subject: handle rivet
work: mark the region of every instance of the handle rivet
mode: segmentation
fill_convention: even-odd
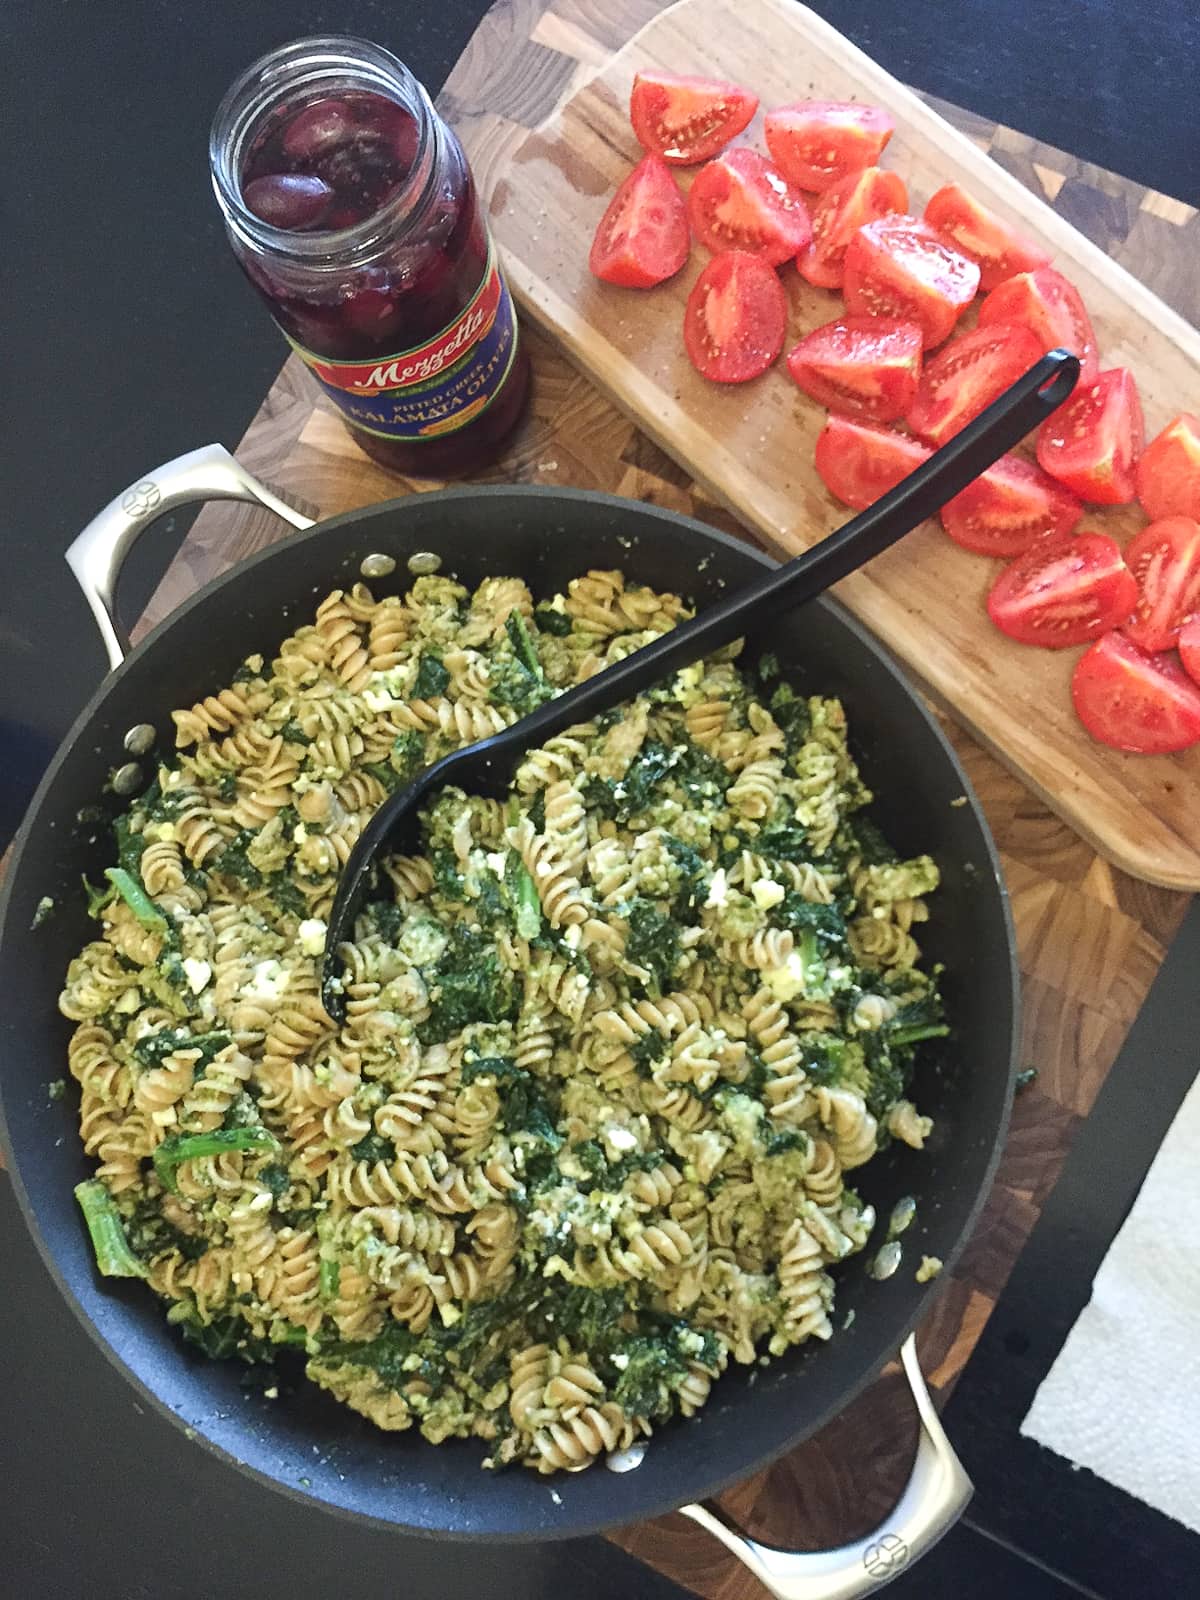
[[[142,768],[138,762],[129,762],[118,769],[112,776],[111,786],[115,794],[124,797],[132,796],[141,788],[143,780]]]
[[[410,573],[415,576],[429,575],[437,573],[440,569],[442,564],[442,558],[434,552],[423,551],[412,554],[407,561],[407,566]]]
[[[366,556],[360,564],[360,571],[362,576],[369,579],[386,577],[394,571],[396,566],[396,560],[391,556],[381,553],[373,553]]]
[[[132,755],[139,756],[148,753],[152,748],[156,740],[156,731],[152,725],[144,723],[132,726],[124,736],[123,743],[124,749]]]

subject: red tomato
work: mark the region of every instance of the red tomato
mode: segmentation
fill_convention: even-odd
[[[758,97],[734,83],[719,80],[652,72],[640,72],[635,76],[629,110],[634,131],[643,148],[674,164],[687,165],[708,159],[748,125],[758,108]]]
[[[1175,643],[1183,623],[1191,618],[1200,603],[1200,524],[1187,517],[1171,517],[1152,522],[1132,539],[1125,550],[1125,562],[1139,585],[1138,603],[1123,630],[1140,648],[1150,652],[1166,651]]]
[[[1081,657],[1074,670],[1071,689],[1074,707],[1083,725],[1095,739],[1123,751],[1146,754],[1161,754],[1182,750],[1200,741],[1200,689],[1168,654],[1146,654],[1119,632],[1110,632],[1093,645]]]
[[[903,179],[896,173],[874,167],[850,174],[820,195],[812,210],[812,242],[797,260],[797,268],[805,278],[819,287],[840,287],[846,249],[860,227],[884,215],[904,212],[907,206],[907,191]]]
[[[669,169],[658,155],[645,156],[619,187],[599,223],[589,254],[590,271],[602,280],[627,287],[649,288],[672,276],[685,264],[690,249],[685,202]]]
[[[888,421],[900,418],[912,403],[920,370],[921,334],[915,323],[852,317],[835,320],[813,331],[796,345],[787,358],[788,370],[799,387],[830,410],[875,421]]]
[[[844,293],[847,310],[856,315],[875,315],[915,321],[922,329],[926,350],[945,341],[960,314],[976,295],[980,269],[943,240],[927,223],[905,214],[887,215],[859,228],[846,250],[844,268]]]
[[[883,109],[851,102],[826,102],[810,100],[768,111],[764,121],[765,138],[772,157],[790,182],[803,189],[823,192],[851,172],[876,164],[894,129],[894,121]]]
[[[1085,532],[1075,537],[1040,540],[1003,570],[993,585],[986,602],[989,615],[1001,631],[1021,643],[1056,649],[1083,643],[1125,622],[1137,599],[1137,585],[1122,559],[1121,550],[1113,539],[1095,532]]]
[[[834,496],[853,509],[864,510],[898,484],[933,453],[928,447],[904,434],[864,424],[832,414],[818,439],[815,451],[815,464],[822,481]]]
[[[758,257],[744,252],[725,252],[711,259],[700,274],[687,300],[684,322],[684,340],[689,359],[704,376],[719,382],[742,382],[761,375],[779,355],[784,343],[787,308],[786,294],[775,271]]]
[[[1016,273],[1029,272],[1048,265],[1051,259],[1050,253],[1022,235],[996,214],[975,200],[958,185],[952,183],[937,191],[926,205],[924,218],[981,269],[981,289],[988,291]]]
[[[997,322],[1017,322],[1029,327],[1040,340],[1044,353],[1059,347],[1068,349],[1079,358],[1081,365],[1079,384],[1081,388],[1094,381],[1099,371],[1096,339],[1089,317],[1078,292],[1070,281],[1053,268],[1044,267],[1008,278],[987,294],[980,307],[979,322],[982,327]]]
[[[1044,421],[1038,432],[1036,452],[1040,466],[1086,501],[1098,504],[1126,504],[1135,496],[1134,464],[1141,450],[1143,431],[1142,411],[1134,380],[1127,368],[1116,368],[1101,372],[1089,386],[1078,385],[1072,396]]]
[[[806,204],[768,161],[748,147],[738,147],[714,159],[694,177],[688,199],[688,214],[695,236],[714,253],[736,249],[758,255],[774,267],[800,252],[811,240],[811,224]]]
[[[926,364],[907,422],[913,432],[938,447],[964,427],[1040,359],[1043,352],[1033,334],[1021,326],[996,324],[988,328],[977,328],[954,339]]]
[[[1191,619],[1183,625],[1178,638],[1178,650],[1183,667],[1191,679],[1200,686],[1200,615]]]
[[[1146,448],[1138,462],[1135,474],[1138,498],[1151,520],[1173,515],[1184,515],[1200,521],[1200,418],[1185,412],[1174,418]]]
[[[1045,535],[1065,536],[1073,530],[1083,513],[1082,502],[1033,464],[1015,455],[1003,457],[943,507],[940,516],[945,531],[958,544],[977,553],[1005,558],[1017,557]]]

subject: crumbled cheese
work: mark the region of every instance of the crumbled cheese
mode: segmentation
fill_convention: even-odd
[[[369,686],[362,691],[362,697],[369,709],[374,713],[382,713],[392,708],[396,703],[390,693],[385,689],[376,689]]]
[[[758,909],[766,911],[777,905],[784,899],[785,891],[781,884],[771,878],[764,878],[756,881],[751,888],[751,895]]]
[[[297,825],[292,834],[293,842],[299,845],[304,843],[308,836],[307,830],[303,823]]]
[[[725,869],[719,867],[710,883],[707,897],[705,901],[706,908],[722,908],[726,903],[728,892],[727,878]]]
[[[703,663],[696,663],[690,666],[680,670],[676,675],[677,692],[683,693],[700,686],[704,673]]]
[[[162,782],[162,787],[173,789],[179,787],[183,781],[183,772],[177,768],[166,772],[165,777]]]
[[[143,829],[143,838],[150,840],[156,840],[160,842],[169,843],[175,842],[177,837],[175,825],[168,821],[157,824],[152,824]]]
[[[506,855],[503,851],[486,853],[484,858],[487,865],[499,880],[503,880],[506,866]]]
[[[461,1320],[463,1314],[460,1308],[449,1302],[444,1302],[437,1307],[444,1326],[451,1327]]]
[[[611,1124],[604,1127],[602,1134],[603,1139],[609,1150],[619,1153],[628,1153],[638,1148],[637,1136],[629,1129],[618,1124]]]
[[[582,937],[581,927],[577,924],[571,924],[563,934],[563,943],[569,950],[574,951],[578,950]]]
[[[678,1342],[680,1349],[690,1354],[698,1356],[704,1353],[705,1343],[703,1336],[695,1330],[689,1328],[683,1330],[678,1337]]]
[[[941,1273],[944,1264],[941,1259],[935,1256],[924,1255],[915,1274],[915,1280],[919,1283],[928,1282]]]
[[[613,1366],[622,1371],[628,1367],[630,1358],[627,1353],[616,1353],[611,1358],[611,1362]]]
[[[798,953],[793,951],[782,966],[764,970],[761,975],[763,982],[777,999],[784,1002],[790,1001],[804,992],[805,984],[803,961]]]
[[[266,1001],[278,1000],[285,991],[288,981],[288,975],[277,960],[270,959],[257,963],[253,970],[249,981],[242,989],[243,996]]]
[[[311,957],[319,957],[325,952],[327,925],[322,918],[310,918],[302,921],[298,928],[298,939],[300,947],[304,954]]]
[[[189,957],[184,957],[182,964],[190,988],[193,994],[200,994],[205,988],[211,979],[213,970],[207,961]]]

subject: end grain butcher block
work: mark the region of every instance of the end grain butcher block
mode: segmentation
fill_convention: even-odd
[[[644,67],[722,76],[752,87],[766,108],[800,98],[854,99],[886,106],[897,126],[882,161],[906,177],[913,211],[951,179],[1050,248],[1058,265],[1077,283],[1096,325],[1103,366],[1129,365],[1140,386],[1149,437],[1179,410],[1200,406],[1200,334],[938,115],[813,13],[789,0],[679,0],[572,88],[548,120],[494,165],[490,216],[515,290],[526,309],[609,396],[781,558],[806,548],[850,515],[825,492],[812,461],[825,413],[792,385],[781,363],[754,383],[724,388],[706,382],[688,364],[680,341],[683,305],[707,254],[698,244],[682,274],[650,293],[600,284],[587,271],[587,244],[609,198],[640,153],[626,115],[633,75]],[[1049,652],[1020,646],[996,632],[984,612],[984,598],[998,565],[962,550],[930,524],[839,587],[838,594],[905,662],[930,691],[1100,850],[1128,872],[1167,886],[1200,889],[1200,747],[1175,757],[1128,757],[1092,742],[1074,718],[1067,686],[1078,651]],[[789,341],[841,313],[838,295],[809,287],[789,265],[783,272],[791,303]],[[1124,539],[1146,520],[1137,506],[1091,512],[1084,523]],[[760,114],[743,137],[763,149]]]

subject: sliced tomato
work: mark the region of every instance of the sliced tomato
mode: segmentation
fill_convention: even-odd
[[[794,347],[787,359],[788,369],[797,386],[832,411],[876,421],[892,421],[904,415],[916,391],[921,359],[921,333],[916,324],[877,318],[846,317],[831,322],[811,332]]]
[[[1178,649],[1181,662],[1189,677],[1200,686],[1200,615],[1185,623],[1180,632],[1178,640]]]
[[[643,158],[619,187],[599,223],[589,253],[589,266],[594,275],[608,282],[627,287],[647,288],[662,282],[680,270],[689,254],[689,237],[685,202],[668,167],[659,156],[649,155]]]
[[[987,602],[988,613],[999,630],[1021,643],[1059,649],[1086,642],[1126,621],[1137,600],[1137,584],[1124,564],[1119,546],[1107,535],[1086,531],[1075,537],[1041,540],[1005,568],[992,586]]]
[[[875,166],[849,174],[819,196],[812,210],[812,241],[797,259],[797,268],[806,279],[818,287],[841,287],[846,248],[860,227],[884,215],[905,212],[907,205],[907,189],[900,175]]]
[[[687,165],[709,159],[749,124],[759,105],[758,97],[736,84],[722,80],[654,72],[640,72],[635,76],[629,111],[634,132],[643,148],[674,164]]]
[[[981,289],[988,291],[1016,273],[1028,272],[1050,265],[1050,253],[1021,234],[995,213],[975,200],[958,185],[951,183],[938,190],[927,204],[924,215],[926,220],[981,269]]]
[[[1186,411],[1174,418],[1149,444],[1138,461],[1135,475],[1138,498],[1151,520],[1174,515],[1188,516],[1200,522],[1200,419]]]
[[[770,162],[748,147],[738,147],[714,159],[695,175],[688,197],[688,215],[697,238],[714,253],[736,249],[756,254],[773,267],[804,250],[811,238],[811,222],[806,204]]]
[[[1036,452],[1039,465],[1083,499],[1096,504],[1126,504],[1135,496],[1134,466],[1141,449],[1143,433],[1142,411],[1134,380],[1127,368],[1115,368],[1102,372],[1086,387],[1080,383],[1070,398],[1045,420],[1038,432]]]
[[[684,316],[684,339],[688,357],[703,376],[724,383],[743,382],[761,375],[780,354],[785,340],[787,297],[775,271],[757,256],[743,252],[725,252],[713,258],[701,272],[689,296]]]
[[[927,446],[905,434],[871,426],[835,414],[830,417],[816,444],[815,462],[818,473],[829,491],[845,504],[856,510],[866,509],[928,459],[932,452]]]
[[[1144,754],[1163,754],[1182,750],[1200,741],[1200,689],[1169,654],[1150,654],[1141,650],[1121,632],[1109,632],[1084,653],[1074,669],[1071,688],[1074,707],[1085,728],[1097,740],[1120,750]]]
[[[1018,325],[996,324],[988,328],[977,328],[952,340],[927,363],[906,421],[913,432],[938,447],[963,428],[1041,358],[1042,351],[1032,332]]]
[[[1175,644],[1182,627],[1200,607],[1200,524],[1188,517],[1169,517],[1152,522],[1131,540],[1123,556],[1139,587],[1137,606],[1123,628],[1128,637],[1149,653],[1167,650]]]
[[[1017,557],[1043,537],[1069,535],[1084,514],[1081,501],[1031,462],[1010,454],[1002,458],[943,507],[939,517],[946,532],[956,543],[977,553],[1005,558]]]
[[[980,306],[979,323],[983,326],[999,322],[1024,324],[1037,336],[1045,353],[1056,348],[1065,348],[1077,356],[1081,364],[1079,387],[1083,388],[1095,380],[1099,370],[1096,337],[1082,299],[1073,284],[1053,267],[1043,267],[1011,276],[988,293]]]
[[[860,228],[847,246],[844,265],[844,294],[847,310],[856,315],[874,315],[914,321],[921,327],[926,350],[943,342],[978,289],[979,268],[940,237],[934,229],[920,219],[902,213],[884,216]]]
[[[851,102],[831,102],[808,100],[768,111],[763,122],[766,142],[773,159],[790,182],[803,189],[822,193],[851,172],[875,165],[894,130],[894,119],[880,108]]]

